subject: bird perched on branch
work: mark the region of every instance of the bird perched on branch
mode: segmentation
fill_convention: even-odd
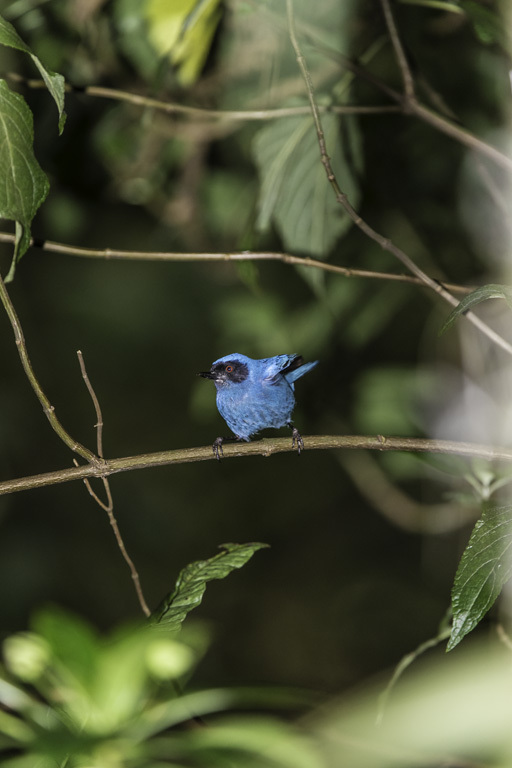
[[[213,380],[217,389],[216,401],[218,410],[237,439],[249,442],[251,437],[263,429],[289,426],[292,430],[292,448],[296,445],[299,455],[304,446],[303,439],[291,421],[292,414],[295,403],[294,382],[315,367],[319,361],[304,363],[302,356],[296,354],[282,355],[264,359],[252,359],[242,354],[234,353],[214,361],[209,372],[201,372],[197,375]],[[217,459],[223,454],[222,443],[226,438],[218,437],[213,444],[213,451]]]

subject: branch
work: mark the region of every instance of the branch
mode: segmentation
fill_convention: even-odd
[[[123,102],[146,108],[154,109],[169,114],[178,114],[192,118],[232,122],[269,121],[274,119],[309,114],[310,110],[307,105],[302,106],[249,110],[219,110],[185,105],[174,102],[169,102],[122,90],[98,86],[74,86],[69,83],[65,83],[65,91],[69,93],[84,94],[88,96]],[[401,112],[401,108],[391,105],[376,106],[372,105],[325,105],[320,108],[325,112],[333,112],[337,114],[395,114]],[[20,83],[32,89],[46,89],[46,83],[42,80],[25,78],[17,73],[10,72],[5,75],[7,79]]]
[[[114,459],[104,459],[101,464],[91,464],[0,482],[0,495],[58,484],[86,478],[105,477],[122,472],[160,466],[167,466],[215,459],[211,446],[166,451]],[[305,441],[306,453],[311,450],[341,449],[389,451],[401,451],[419,453],[449,454],[469,458],[475,458],[512,463],[512,449],[481,444],[428,439],[374,436],[321,435],[308,437]],[[294,452],[289,438],[273,438],[260,440],[245,444],[224,444],[224,459],[260,455],[267,458],[277,453]]]
[[[392,114],[400,113],[414,116],[467,147],[487,157],[500,167],[512,172],[512,159],[470,132],[413,99],[409,99],[351,60],[325,45],[309,33],[317,49],[375,87],[396,102],[398,106],[389,105],[375,106],[319,105],[318,109],[320,113],[329,112],[337,114]],[[65,90],[91,96],[126,102],[139,106],[156,109],[169,114],[182,114],[193,118],[223,120],[227,122],[263,121],[310,113],[309,107],[303,106],[261,110],[214,110],[183,105],[172,102],[165,102],[125,91],[95,86],[75,87],[68,83]],[[7,73],[6,77],[32,88],[46,88],[44,81],[24,78],[16,73]]]
[[[87,258],[110,260],[114,259],[138,261],[197,262],[215,262],[278,261],[286,264],[297,265],[338,274],[348,278],[376,279],[407,283],[420,286],[424,285],[423,281],[416,277],[409,275],[348,268],[305,257],[300,257],[285,253],[277,252],[253,252],[249,251],[221,253],[195,253],[132,251],[113,249],[94,249],[69,245],[46,240],[30,239],[30,245],[43,251]],[[468,294],[476,288],[442,282],[441,284],[450,291],[463,294]],[[0,232],[0,242],[14,243],[15,237],[13,233]]]
[[[508,171],[512,172],[512,157],[506,155],[465,129],[434,111],[420,104],[414,99],[407,99],[404,94],[397,91],[365,68],[324,43],[323,39],[307,26],[299,22],[301,34],[311,42],[317,52],[321,52],[330,59],[336,62],[359,78],[365,80],[398,104],[401,113],[407,116],[413,116],[419,119],[465,146],[491,159],[494,163]],[[266,13],[270,18],[269,22],[272,26],[286,29],[286,25],[276,13],[266,9]],[[324,112],[323,108],[319,107],[320,112]]]
[[[404,96],[407,101],[413,101],[415,98],[415,93],[414,82],[405,52],[400,39],[391,8],[390,0],[380,0],[383,10],[390,37],[401,73],[404,86]]]
[[[302,74],[306,87],[317,135],[321,159],[329,182],[338,201],[354,223],[361,231],[385,250],[391,253],[426,286],[434,291],[453,307],[457,307],[460,302],[443,286],[420,269],[409,256],[389,239],[384,237],[370,226],[357,212],[350,203],[347,196],[341,189],[332,168],[328,154],[318,106],[315,97],[312,79],[296,35],[293,8],[293,0],[287,0],[287,9],[290,40],[295,52],[298,65]],[[463,316],[492,341],[512,356],[512,345],[471,312],[467,312]]]
[[[14,333],[16,344],[25,374],[53,429],[64,443],[73,451],[96,467],[100,464],[98,458],[89,450],[73,439],[58,420],[54,409],[44,392],[34,372],[29,356],[22,328],[2,277],[0,275],[0,298],[8,316]]]
[[[102,474],[101,478],[106,493],[107,503],[103,502],[93,490],[88,478],[84,478],[84,483],[89,493],[102,509],[107,512],[110,524],[113,530],[117,545],[130,571],[137,597],[142,610],[147,618],[151,613],[144,596],[138,571],[128,552],[121,534],[114,512],[114,505],[108,479]],[[103,460],[103,445],[102,441],[103,429],[103,419],[100,404],[88,375],[82,353],[79,349],[77,354],[83,380],[90,395],[96,413],[97,455]]]

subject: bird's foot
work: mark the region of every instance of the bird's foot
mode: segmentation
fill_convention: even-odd
[[[296,427],[290,425],[292,430],[292,449],[297,447],[297,451],[299,455],[304,448],[304,442],[302,437]]]
[[[214,442],[212,446],[213,452],[215,457],[219,462],[221,459],[222,454],[223,456],[223,451],[222,444],[225,438],[221,437],[217,437]]]

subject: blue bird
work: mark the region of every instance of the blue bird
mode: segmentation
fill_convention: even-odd
[[[253,359],[237,352],[214,361],[209,372],[202,372],[197,375],[214,381],[217,390],[216,401],[218,410],[238,441],[243,440],[249,442],[251,437],[262,429],[289,426],[292,430],[292,448],[296,445],[299,455],[304,446],[303,439],[291,421],[292,414],[295,403],[294,382],[315,367],[318,361],[303,364],[303,358],[298,354],[282,355],[264,359]],[[213,442],[213,451],[217,459],[223,454],[222,445],[225,438],[219,437]]]

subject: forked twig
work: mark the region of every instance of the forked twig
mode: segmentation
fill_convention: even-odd
[[[109,483],[106,476],[101,477],[106,494],[107,502],[102,501],[94,491],[88,478],[82,478],[89,493],[102,509],[106,511],[119,549],[129,568],[139,603],[146,617],[150,616],[151,612],[144,597],[138,572],[133,561],[127,551],[114,513],[114,505]],[[96,415],[97,451],[99,457],[103,459],[103,419],[100,404],[87,373],[82,353],[79,349],[77,353],[82,376],[94,406]]]
[[[403,265],[426,285],[453,307],[458,306],[460,302],[442,285],[423,271],[407,254],[390,240],[373,229],[357,212],[350,203],[347,196],[340,187],[333,171],[327,149],[320,115],[315,97],[313,84],[310,72],[300,47],[296,34],[293,7],[293,0],[287,0],[287,12],[290,40],[296,55],[297,62],[305,83],[317,135],[321,159],[329,182],[337,199],[356,226],[366,235],[382,248],[395,256]],[[512,356],[512,345],[491,328],[472,312],[468,311],[464,316],[476,327],[492,341]]]

